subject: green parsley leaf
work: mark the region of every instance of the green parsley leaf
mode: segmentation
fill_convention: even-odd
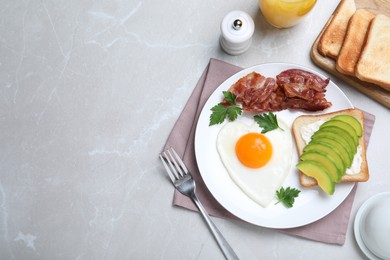
[[[227,108],[223,105],[222,104],[218,104],[211,108],[212,113],[210,116],[210,121],[209,126],[216,124],[220,124],[221,123],[225,120],[227,112]]]
[[[224,98],[227,103],[227,105],[225,105],[221,103],[211,108],[212,114],[210,115],[210,119],[209,126],[222,123],[225,119],[227,117],[230,121],[234,121],[242,112],[242,110],[239,106],[235,105],[236,96],[232,93],[227,91],[223,91]]]
[[[236,96],[232,93],[227,91],[223,91],[223,95],[226,101],[229,105],[235,105]]]
[[[254,119],[258,124],[263,129],[261,133],[265,133],[278,128],[282,130],[284,130],[278,126],[277,116],[271,112],[270,112],[267,114],[258,115],[254,116]]]
[[[282,186],[279,191],[276,191],[277,199],[278,197],[278,202],[275,203],[275,205],[281,202],[288,208],[292,208],[295,201],[295,198],[299,196],[300,190],[294,188],[288,187],[285,190]]]
[[[234,121],[238,116],[239,115],[241,115],[242,111],[242,109],[240,107],[236,106],[231,106],[233,107],[228,107],[227,110],[227,116],[230,121]]]

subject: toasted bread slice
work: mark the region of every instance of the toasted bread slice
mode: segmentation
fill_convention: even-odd
[[[367,160],[366,155],[366,143],[364,129],[364,115],[362,111],[357,109],[347,109],[334,112],[324,114],[316,115],[303,115],[296,118],[293,123],[292,128],[293,136],[294,136],[299,156],[303,153],[303,150],[306,144],[301,134],[301,129],[302,127],[316,122],[320,120],[327,121],[333,117],[337,115],[347,114],[353,116],[360,122],[363,129],[363,133],[359,140],[359,145],[361,148],[361,155],[362,161],[360,171],[358,174],[348,175],[349,174],[344,174],[341,179],[341,182],[362,182],[367,181],[369,177],[369,173]],[[307,176],[301,172],[299,176],[301,185],[308,187],[318,185],[315,179]]]
[[[356,76],[361,80],[376,84],[386,90],[390,91],[390,22],[390,18],[379,13],[371,22],[364,47],[356,67]]]
[[[356,10],[356,6],[354,0],[342,0],[335,11],[332,19],[330,23],[322,35],[319,41],[318,46],[318,50],[320,54],[326,57],[329,57],[336,60],[342,46],[347,29],[349,20]]]
[[[366,34],[368,30],[371,21],[375,16],[374,14],[365,9],[358,9],[349,21],[348,29],[347,30],[342,47],[341,47],[339,55],[337,58],[336,69],[340,72],[347,75],[355,76],[355,68],[358,61],[364,45],[365,41]]]

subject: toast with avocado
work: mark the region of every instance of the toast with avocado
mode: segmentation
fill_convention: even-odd
[[[335,184],[343,182],[362,182],[367,181],[369,177],[369,173],[366,155],[366,143],[364,129],[364,115],[362,111],[357,109],[346,109],[338,111],[324,114],[314,115],[303,115],[296,118],[293,123],[292,130],[295,140],[299,156],[299,160],[297,167],[300,171],[299,176],[301,185],[307,187],[319,185],[327,194],[333,194],[335,190]]]

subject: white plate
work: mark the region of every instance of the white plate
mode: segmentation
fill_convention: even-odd
[[[274,228],[289,228],[296,227],[308,224],[322,218],[331,212],[348,196],[354,185],[353,183],[347,183],[337,184],[335,192],[332,196],[327,195],[317,187],[311,188],[302,188],[299,183],[297,170],[295,168],[298,158],[294,141],[292,164],[290,172],[283,185],[285,187],[291,186],[302,190],[293,207],[288,209],[280,203],[274,206],[276,199],[266,209],[250,199],[232,180],[222,163],[216,148],[216,139],[219,131],[224,123],[219,125],[209,126],[210,109],[221,101],[223,97],[222,93],[243,76],[255,71],[267,77],[274,77],[285,70],[293,68],[303,69],[316,74],[323,78],[327,78],[317,72],[305,67],[293,64],[279,63],[267,63],[248,68],[241,71],[231,77],[224,82],[215,90],[206,103],[201,113],[197,124],[195,136],[195,153],[200,173],[207,187],[219,203],[230,212],[239,218],[250,223],[260,226]],[[331,81],[327,87],[326,98],[334,104],[325,112],[329,112],[353,107],[351,103],[341,90]],[[282,118],[291,128],[292,123],[297,116],[304,114],[310,114],[300,111],[292,111],[286,110],[284,111],[276,112],[278,118]]]
[[[379,260],[381,259],[372,252],[370,250],[365,244],[361,236],[360,231],[360,222],[363,215],[365,211],[370,209],[372,204],[373,204],[380,200],[390,197],[390,192],[385,192],[374,195],[365,202],[362,205],[359,209],[355,217],[354,224],[354,230],[355,238],[358,244],[358,245],[364,254],[370,259],[375,260]]]

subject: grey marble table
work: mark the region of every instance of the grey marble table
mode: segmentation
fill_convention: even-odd
[[[314,10],[302,24],[290,29],[278,30],[265,23],[255,0],[183,1],[120,1],[94,1],[0,0],[0,259],[224,259],[200,215],[183,209],[172,207],[173,188],[166,177],[157,156],[203,70],[212,57],[243,67],[247,67],[266,62],[293,62],[326,73],[312,63],[309,54],[312,43],[339,2],[319,0]],[[352,221],[360,205],[372,195],[387,190],[390,182],[388,129],[390,125],[390,110],[368,98],[345,83],[329,75],[355,105],[375,115],[377,119],[368,150],[371,179],[358,187],[346,240],[343,246],[329,245],[298,238],[249,224],[213,218],[216,224],[242,259],[329,259],[357,259],[364,258],[354,239]],[[251,48],[241,56],[229,56],[221,50],[218,42],[220,21],[231,10],[241,10],[250,14],[255,20],[256,27]]]

